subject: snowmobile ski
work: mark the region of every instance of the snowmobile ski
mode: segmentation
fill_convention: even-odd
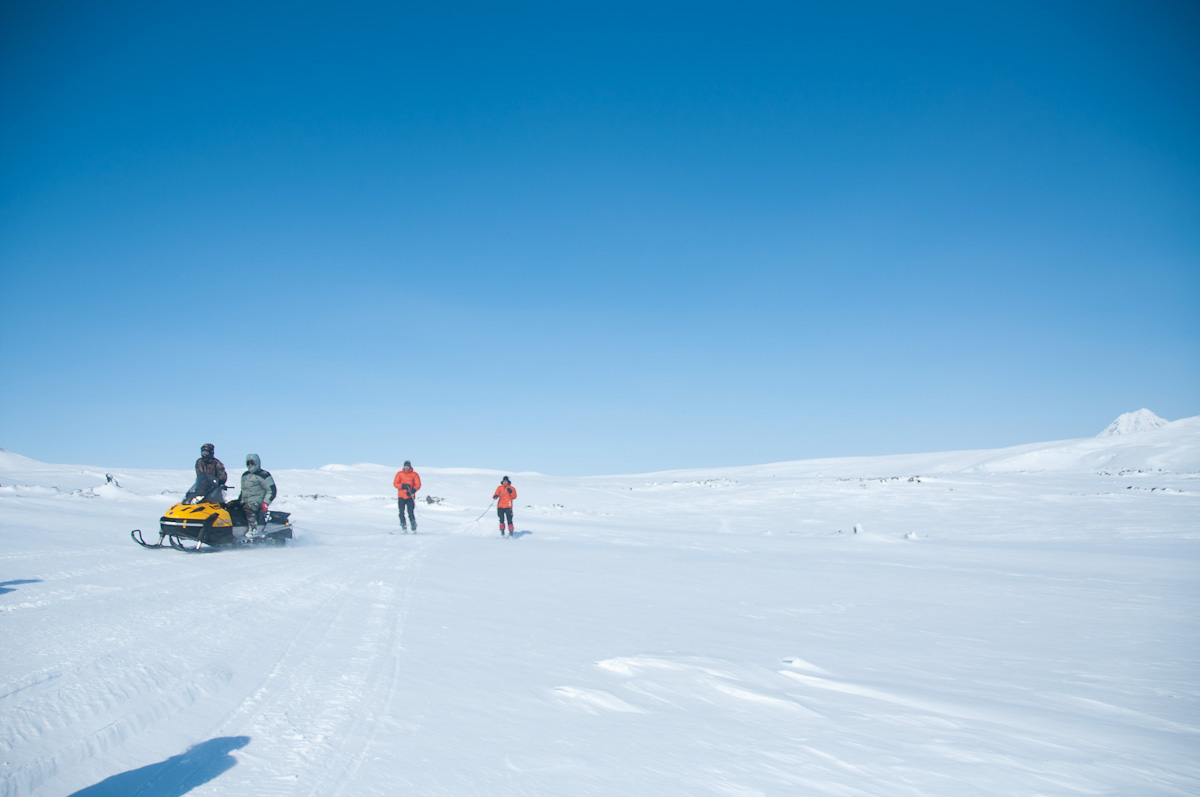
[[[166,536],[160,532],[160,536],[157,544],[147,543],[144,539],[140,529],[135,529],[131,531],[131,536],[133,540],[144,548],[153,549],[160,549],[170,547],[163,542]]]

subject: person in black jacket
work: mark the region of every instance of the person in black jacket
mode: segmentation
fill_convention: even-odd
[[[225,467],[221,461],[215,457],[215,446],[211,443],[204,443],[201,448],[201,456],[195,463],[196,480],[185,501],[189,503],[196,499],[206,502],[219,504],[223,502],[223,489],[227,481],[227,473]]]
[[[195,462],[195,471],[198,476],[206,474],[214,477],[218,484],[225,485],[227,481],[227,473],[225,467],[221,461],[215,457],[215,446],[211,443],[204,443],[201,448],[201,457]]]

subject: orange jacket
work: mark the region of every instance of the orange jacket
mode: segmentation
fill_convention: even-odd
[[[393,483],[398,492],[398,498],[412,498],[421,487],[421,481],[419,475],[413,470],[410,469],[406,471],[403,470],[397,473]]]
[[[509,484],[501,483],[492,497],[498,501],[497,507],[503,509],[512,508],[513,501],[517,496],[516,490]]]

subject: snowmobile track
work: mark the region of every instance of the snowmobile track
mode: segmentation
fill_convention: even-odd
[[[404,627],[422,564],[433,541],[396,552],[396,556],[373,556],[368,567],[351,574],[315,609],[307,623],[292,637],[250,693],[211,730],[210,737],[249,736],[250,742],[238,757],[242,764],[221,776],[223,791],[251,797],[274,797],[278,795],[337,795],[352,787],[355,773],[367,756],[375,727],[389,719],[400,673]],[[263,781],[256,763],[261,749],[266,759],[285,757],[289,762],[290,776]],[[291,714],[297,705],[320,707],[301,724]],[[330,671],[342,673],[335,681],[327,678]]]

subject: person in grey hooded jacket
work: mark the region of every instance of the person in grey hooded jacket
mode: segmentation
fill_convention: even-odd
[[[261,461],[258,455],[253,453],[246,456],[246,471],[241,478],[241,492],[239,499],[245,511],[250,528],[249,534],[253,534],[261,523],[265,528],[269,503],[277,496],[276,486],[271,474],[261,468]]]

